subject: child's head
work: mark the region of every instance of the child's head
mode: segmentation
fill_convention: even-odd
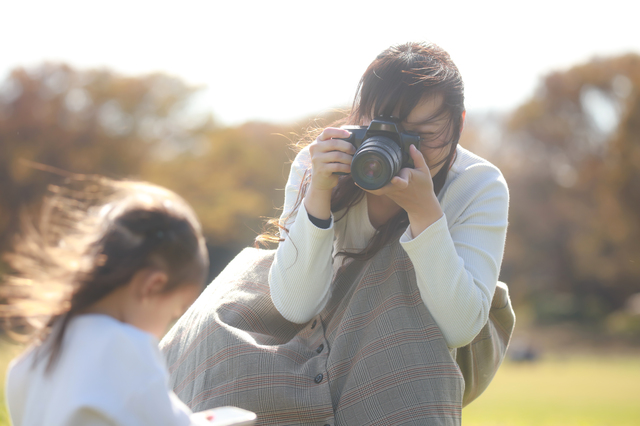
[[[206,249],[196,216],[185,202],[175,194],[163,188],[144,183],[128,182],[118,182],[114,184],[116,192],[108,203],[101,206],[97,212],[98,236],[89,244],[85,253],[86,261],[85,269],[77,275],[78,288],[71,298],[70,313],[95,312],[106,312],[119,319],[161,337],[170,321],[183,313],[200,292],[207,274],[208,260]]]
[[[64,187],[54,188],[56,193],[45,201],[40,226],[21,239],[9,261],[17,273],[3,284],[4,317],[47,320],[49,326],[61,319],[53,337],[53,358],[59,349],[66,324],[76,315],[94,312],[104,313],[160,336],[174,317],[179,316],[201,291],[208,269],[208,256],[197,218],[187,203],[173,192],[147,183],[84,177]]]

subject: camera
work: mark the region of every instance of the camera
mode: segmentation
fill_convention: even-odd
[[[351,165],[351,174],[355,183],[363,189],[374,190],[384,187],[403,167],[414,167],[409,151],[410,145],[414,145],[419,148],[420,136],[403,132],[401,125],[392,117],[381,117],[373,120],[368,127],[347,125],[340,127],[351,132],[350,137],[342,139],[354,145],[356,149]]]

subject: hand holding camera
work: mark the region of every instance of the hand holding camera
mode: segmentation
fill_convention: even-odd
[[[423,155],[415,145],[409,145],[409,151],[414,167],[403,167],[397,175],[392,177],[390,184],[378,190],[368,191],[375,195],[385,195],[407,212],[411,226],[412,235],[416,236],[441,217],[443,213],[436,195],[433,190],[433,183],[430,170]]]
[[[310,189],[324,191],[330,191],[338,184],[339,174],[348,174],[351,170],[350,166],[352,161],[352,157],[356,150],[354,145],[342,139],[348,138],[350,134],[347,130],[329,127],[325,129],[309,147],[312,164],[312,180]]]
[[[382,117],[372,120],[369,126],[344,126],[340,129],[334,128],[326,128],[310,147],[313,166],[313,186],[317,189],[330,190],[337,184],[339,175],[351,173],[354,181],[357,185],[366,190],[376,190],[386,186],[404,167],[413,167],[413,162],[408,148],[412,145],[419,147],[420,137],[403,131],[401,125],[394,119],[390,117]],[[345,140],[348,144],[339,141]]]
[[[330,218],[330,204],[331,190],[337,185],[340,175],[351,173],[354,182],[360,187],[376,195],[387,195],[408,213],[415,223],[431,223],[442,215],[434,191],[429,169],[423,156],[419,150],[420,136],[405,132],[399,123],[391,118],[381,117],[373,120],[369,126],[344,126],[340,128],[326,128],[309,148],[312,159],[312,182],[304,202],[309,214],[322,219]]]
[[[414,166],[409,148],[413,145],[419,149],[420,136],[404,132],[400,124],[394,119],[390,117],[381,117],[373,120],[368,127],[360,126],[343,126],[343,129],[350,131],[350,136],[344,139],[356,148],[351,165],[351,174],[354,181],[357,185],[366,190],[376,190],[384,187],[404,168]]]

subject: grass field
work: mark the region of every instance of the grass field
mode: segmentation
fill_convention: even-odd
[[[485,393],[463,410],[463,426],[640,426],[640,354],[619,356],[547,356],[534,363],[521,363],[505,362]],[[0,378],[4,384],[6,364],[19,352],[19,347],[0,344]],[[5,407],[0,404],[0,426],[9,426],[9,422]]]
[[[5,399],[5,375],[7,366],[11,359],[20,353],[22,347],[15,345],[9,344],[2,338],[0,338],[0,378],[2,385],[0,388],[0,426],[7,426],[11,425],[6,407],[4,403]]]
[[[504,363],[486,392],[463,410],[463,426],[609,426],[640,426],[640,355],[605,356],[580,356],[548,357],[535,363]]]

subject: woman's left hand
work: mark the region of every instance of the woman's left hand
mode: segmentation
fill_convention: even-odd
[[[402,168],[397,176],[393,177],[389,184],[380,189],[367,191],[375,195],[385,195],[406,211],[410,221],[412,234],[414,238],[444,215],[434,192],[431,173],[423,155],[415,146],[410,145],[410,154],[414,163],[414,168]]]

